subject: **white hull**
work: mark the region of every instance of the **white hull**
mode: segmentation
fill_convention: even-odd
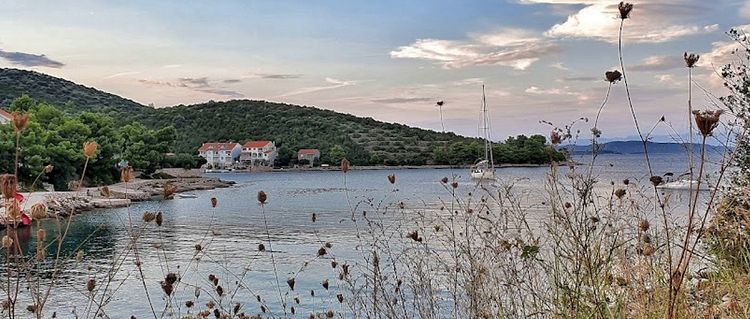
[[[471,175],[472,179],[485,180],[494,180],[495,178],[495,173],[492,171],[487,171],[475,170],[471,172]]]
[[[662,189],[685,190],[694,190],[698,189],[698,181],[692,180],[677,180],[679,181],[674,181],[666,183],[656,186],[656,188]],[[705,183],[704,185],[701,185],[700,190],[707,190]]]
[[[181,193],[183,194],[177,194],[178,197],[183,198],[197,198],[197,195],[193,194],[185,193]]]

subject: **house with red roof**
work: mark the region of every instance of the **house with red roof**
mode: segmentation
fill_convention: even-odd
[[[11,122],[12,120],[12,114],[2,109],[0,109],[0,124],[6,124]]]
[[[260,166],[273,166],[275,160],[278,154],[274,141],[262,140],[258,141],[248,141],[243,145],[240,157],[240,161],[244,164],[250,165],[251,167]]]
[[[304,160],[311,166],[317,161],[319,161],[321,152],[317,149],[299,149],[298,152],[298,161],[301,161],[300,162]]]
[[[234,142],[230,142],[226,143],[203,143],[201,147],[197,150],[200,156],[206,159],[207,165],[213,168],[228,168],[230,167],[239,160],[242,150],[242,145]]]

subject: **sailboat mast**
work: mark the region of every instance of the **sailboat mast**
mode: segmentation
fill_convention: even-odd
[[[494,170],[494,164],[492,151],[492,147],[489,135],[489,121],[486,102],[485,87],[483,83],[482,88],[482,100],[483,108],[482,106],[483,121],[483,125],[485,144],[485,158],[489,163],[490,168]]]

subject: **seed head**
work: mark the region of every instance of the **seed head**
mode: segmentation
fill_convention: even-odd
[[[177,187],[170,183],[166,183],[163,187],[163,198],[168,200],[174,198],[174,195],[177,190]]]
[[[13,239],[9,236],[8,235],[4,235],[2,238],[1,242],[2,244],[2,248],[3,248],[7,249],[11,247],[13,243]]]
[[[446,184],[447,184],[449,180],[448,177],[444,177],[441,179],[441,183]]]
[[[265,204],[266,200],[267,200],[267,196],[265,192],[263,191],[259,191],[257,195],[257,199],[260,204]]]
[[[80,250],[79,250],[76,255],[76,260],[77,262],[81,262],[83,259],[85,255],[84,251]]]
[[[684,58],[686,65],[688,68],[692,68],[696,65],[700,58],[700,56],[696,54],[692,53],[688,54],[686,51],[684,54]]]
[[[423,238],[418,235],[418,231],[416,230],[413,231],[408,233],[407,236],[409,238],[417,242],[422,242],[423,240]]]
[[[550,134],[550,143],[553,145],[557,145],[561,143],[562,141],[562,137],[558,130],[552,130]]]
[[[312,213],[312,218],[311,218],[313,223],[316,222],[317,217],[316,213]]]
[[[329,288],[329,283],[328,279],[325,279],[321,284],[324,289],[328,290]]]
[[[104,186],[100,188],[100,192],[101,196],[106,197],[104,198],[109,198],[111,195],[110,188],[109,190],[108,186]]]
[[[723,110],[719,109],[714,111],[706,110],[703,111],[695,110],[693,112],[696,124],[700,131],[703,136],[706,137],[712,134],[713,130],[718,126],[721,114],[723,114]]]
[[[615,196],[619,199],[623,199],[621,198],[626,194],[626,190],[624,189],[618,189],[614,192]]]
[[[388,180],[391,184],[395,184],[396,178],[397,177],[393,174],[389,175],[388,176]]]
[[[263,252],[265,251],[265,247],[263,243],[262,243],[258,245],[258,251]]]
[[[458,182],[456,181],[454,181],[451,185],[453,189],[459,188],[458,187]]]
[[[158,212],[156,215],[155,219],[157,226],[162,226],[163,222],[163,216],[162,212]]]
[[[340,303],[343,303],[344,299],[344,298],[343,294],[337,294],[337,298]]]
[[[19,133],[23,131],[28,125],[29,118],[29,114],[24,112],[14,112],[10,115],[12,115],[12,127],[16,133]]]
[[[21,218],[21,212],[22,214],[21,208],[19,203],[16,199],[12,199],[12,200],[7,201],[5,207],[5,215],[12,221],[16,221]]]
[[[191,300],[189,300],[185,302],[185,306],[188,308],[192,308],[194,306],[194,302]]]
[[[85,156],[85,157],[90,158],[94,156],[99,146],[98,143],[94,142],[95,141],[91,141],[89,142],[85,142],[83,145],[83,152]]]
[[[39,228],[37,231],[37,241],[40,242],[44,242],[46,238],[46,230],[43,228]]]
[[[148,223],[152,221],[156,218],[156,214],[152,212],[144,212],[143,216],[142,218],[144,222]]]
[[[217,198],[213,197],[210,199],[211,205],[214,209],[217,206],[218,202]]]
[[[350,167],[350,162],[345,158],[344,157],[341,161],[340,168],[342,172],[346,173],[349,171]]]
[[[653,176],[649,179],[653,186],[657,186],[663,183],[663,178],[660,176]]]
[[[9,174],[0,175],[0,187],[2,191],[2,194],[5,199],[15,199],[17,187],[17,180],[15,175]]]
[[[623,20],[629,18],[630,12],[631,12],[633,8],[633,4],[622,2],[620,2],[618,6],[619,14],[619,18]]]
[[[624,179],[623,182],[624,185],[629,185],[630,182],[629,179]]]
[[[52,172],[54,168],[54,166],[50,164],[46,165],[43,169],[43,172],[46,174],[48,174]]]
[[[326,247],[320,247],[317,253],[317,254],[319,257],[323,256],[327,254],[327,252],[325,248]]]
[[[133,169],[130,167],[128,166],[121,169],[121,181],[127,183],[133,180]]]
[[[615,83],[621,80],[622,79],[622,75],[620,71],[616,70],[612,70],[614,71],[606,71],[605,74],[605,79],[606,81],[611,83]]]
[[[47,217],[48,210],[47,206],[43,203],[37,203],[33,205],[32,205],[30,209],[32,219],[39,220],[43,219]]]
[[[647,231],[650,227],[649,221],[646,219],[641,219],[639,222],[639,226],[638,226],[641,231]]]
[[[95,279],[92,278],[88,280],[87,285],[87,289],[90,293],[91,292],[95,289],[96,283]]]
[[[291,290],[294,290],[295,282],[295,278],[289,278],[287,281],[287,283]]]

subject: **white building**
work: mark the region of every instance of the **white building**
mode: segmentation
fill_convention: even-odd
[[[228,143],[203,143],[198,151],[200,156],[206,159],[207,165],[213,168],[225,168],[229,167],[239,159],[243,147],[238,143],[230,142]]]
[[[251,166],[272,166],[277,156],[277,149],[274,142],[270,141],[249,141],[243,145],[241,154],[240,161]]]
[[[11,114],[6,111],[2,109],[0,109],[0,124],[6,124],[11,122],[12,118],[12,114]]]

